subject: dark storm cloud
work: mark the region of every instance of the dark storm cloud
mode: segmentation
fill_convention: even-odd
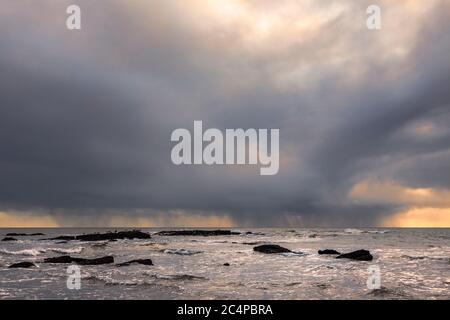
[[[159,213],[173,209],[230,214],[236,221],[257,225],[282,225],[284,215],[300,217],[299,224],[330,225],[370,225],[399,208],[392,205],[356,203],[346,196],[354,184],[372,176],[394,178],[414,186],[449,187],[448,165],[450,144],[449,119],[450,44],[448,15],[445,1],[425,15],[409,57],[397,64],[377,57],[383,50],[369,43],[380,41],[365,30],[345,33],[353,17],[351,10],[340,14],[322,27],[320,35],[288,47],[280,52],[258,48],[254,54],[243,45],[240,33],[209,34],[190,26],[192,22],[170,5],[158,3],[158,9],[144,13],[117,0],[94,5],[91,1],[78,1],[83,9],[83,30],[77,33],[64,30],[65,3],[43,2],[40,12],[33,10],[33,2],[7,2],[0,24],[0,210],[14,209],[93,217],[113,211]],[[230,128],[280,128],[281,173],[270,177],[259,176],[257,168],[197,167],[175,167],[170,160],[170,135],[173,129],[183,127],[192,130],[193,120],[203,120],[205,127]],[[327,63],[341,47],[354,59],[338,68]],[[429,121],[438,132],[425,138],[415,134],[415,126]],[[312,69],[292,82],[284,79],[300,66]],[[346,83],[351,74],[361,70],[362,76],[357,82]],[[408,69],[401,77],[391,75],[397,69]]]

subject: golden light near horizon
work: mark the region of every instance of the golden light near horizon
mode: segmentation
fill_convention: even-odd
[[[50,216],[44,215],[46,216],[40,216],[38,215],[34,216],[30,213],[26,214],[10,213],[4,212],[0,212],[0,228],[47,228],[60,227],[59,223],[55,219]]]
[[[381,221],[381,226],[386,227],[418,228],[450,228],[450,208],[412,208],[395,214]]]
[[[171,211],[150,216],[141,215],[135,216],[124,213],[104,214],[95,218],[92,216],[76,216],[52,215],[40,213],[34,215],[30,212],[0,212],[0,228],[47,228],[70,227],[97,227],[114,228],[127,227],[131,228],[136,227],[140,228],[163,227],[181,227],[228,228],[236,226],[236,222],[228,215],[211,214],[206,215],[191,213],[186,213],[182,211]]]
[[[348,197],[359,202],[373,204],[385,204],[398,205],[406,208],[385,218],[380,221],[380,225],[386,227],[450,227],[450,190],[439,190],[431,188],[415,188],[407,187],[393,181],[381,181],[369,179],[357,183],[350,191]]]

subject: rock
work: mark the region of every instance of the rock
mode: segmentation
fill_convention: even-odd
[[[120,239],[149,239],[151,238],[150,234],[142,232],[138,230],[133,230],[131,231],[124,231],[114,232],[100,233],[88,234],[73,236],[61,236],[53,238],[47,239],[45,240],[66,240],[66,241],[70,240],[91,241],[107,241],[105,240],[114,241]]]
[[[107,233],[101,234],[89,234],[76,236],[77,241],[78,240],[85,241],[100,241],[109,240],[132,239],[149,239],[151,238],[150,234],[142,232],[138,230],[134,230],[130,231],[110,232]]]
[[[230,230],[176,230],[172,231],[161,231],[155,234],[162,236],[213,236],[232,235],[237,235],[241,234],[238,232],[234,232]]]
[[[34,263],[26,261],[27,262],[21,262],[10,265],[8,268],[27,268],[36,267],[36,265]]]
[[[335,250],[331,249],[327,249],[323,250],[319,250],[318,253],[320,255],[340,255],[341,253]]]
[[[97,265],[114,263],[114,258],[111,256],[107,256],[99,258],[89,259],[81,258],[77,258],[69,256],[62,256],[58,257],[48,258],[44,259],[44,263],[64,263],[62,264],[75,263],[81,265]]]
[[[75,236],[58,236],[58,237],[47,239],[42,239],[45,240],[59,240],[66,241],[75,240]]]
[[[73,262],[73,258],[69,256],[59,256],[61,257],[56,257],[48,258],[44,259],[44,263],[71,263]]]
[[[9,233],[5,235],[8,236],[42,236],[46,234],[40,233],[33,233],[29,234],[25,233]]]
[[[224,263],[223,266],[230,266],[230,264],[228,263]]]
[[[292,251],[286,248],[282,247],[278,245],[272,244],[268,244],[266,245],[262,245],[254,247],[253,250],[258,252],[270,254],[281,253],[285,253],[292,252]]]
[[[145,265],[152,266],[153,264],[151,259],[135,259],[137,260],[133,260],[126,262],[118,264],[116,265],[120,267],[124,266],[128,266],[132,264],[140,264]]]
[[[16,241],[18,240],[12,237],[6,237],[1,240],[2,241]]]
[[[368,250],[356,250],[358,251],[349,252],[351,253],[342,254],[336,257],[338,259],[344,258],[356,260],[365,261],[369,261],[373,260],[373,257]]]

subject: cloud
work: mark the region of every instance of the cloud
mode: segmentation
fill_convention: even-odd
[[[373,177],[382,181],[395,181],[405,190],[428,189],[448,189],[450,94],[449,33],[449,1],[430,1],[419,6],[416,1],[379,1],[383,11],[382,31],[370,32],[364,26],[368,1],[230,1],[131,1],[108,0],[101,3],[79,0],[83,19],[81,31],[71,32],[65,28],[65,9],[71,2],[42,0],[37,11],[35,2],[6,0],[0,13],[0,174],[0,210],[7,212],[24,211],[38,215],[57,217],[60,224],[73,225],[99,221],[110,225],[110,216],[144,219],[171,224],[174,220],[159,218],[179,209],[195,217],[232,225],[372,225],[398,211],[401,204],[388,199],[359,203],[348,197],[355,184]],[[205,127],[226,128],[280,128],[280,173],[272,177],[260,177],[256,167],[232,167],[174,166],[170,160],[170,134],[176,128],[191,128],[194,120],[202,120]],[[444,195],[437,193],[434,205]]]
[[[431,227],[429,228],[448,227],[450,224],[450,208],[413,208],[393,215],[387,218],[382,221],[382,225],[388,227],[409,227],[413,228],[418,227]]]
[[[434,207],[450,207],[450,190],[438,190],[430,188],[412,188],[403,186],[391,181],[376,181],[366,180],[358,183],[352,188],[349,194],[349,197],[354,200],[369,203],[385,203],[409,206]]]

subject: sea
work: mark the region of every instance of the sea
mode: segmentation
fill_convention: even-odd
[[[156,233],[167,228],[145,228],[140,230],[152,234],[152,239],[85,242],[75,240],[66,242],[46,239],[62,235],[72,235],[130,229],[79,229],[53,228],[49,229],[0,229],[1,240],[9,233],[44,233],[44,236],[16,236],[17,241],[0,241],[0,299],[213,299],[365,299],[450,299],[450,229],[381,229],[377,228],[361,229],[295,229],[253,228],[231,229],[241,234],[220,236],[164,236]],[[97,258],[109,255],[114,257],[115,263],[93,266],[79,265],[79,288],[68,285],[69,277],[74,275],[68,264],[56,264],[42,263],[45,258],[64,255],[86,258]],[[337,259],[332,255],[319,255],[318,250],[333,249],[343,253],[361,249],[369,250],[373,257],[373,261],[357,261],[346,259]],[[263,244],[276,244],[289,249],[292,253],[276,254],[267,254],[254,251],[254,247]],[[153,266],[136,264],[120,267],[116,264],[135,259],[152,259]],[[8,268],[12,263],[32,261],[37,267],[27,268]]]

